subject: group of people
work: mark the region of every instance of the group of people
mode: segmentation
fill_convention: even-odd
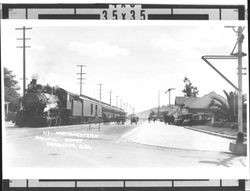
[[[169,125],[174,123],[175,119],[175,118],[172,114],[170,115],[164,115],[164,123],[169,124]]]
[[[118,124],[124,124],[126,120],[126,117],[124,116],[120,116],[115,118],[115,122]]]
[[[157,119],[157,117],[153,116],[149,116],[148,119],[149,124],[152,120],[154,123]]]
[[[131,124],[135,123],[136,125],[139,120],[139,117],[137,116],[131,116]]]
[[[171,125],[169,124],[174,124],[175,118],[171,113],[171,115],[165,114],[164,113],[163,118],[164,123],[168,124]],[[154,123],[157,119],[157,117],[155,116],[149,116],[148,119],[149,124],[152,120]]]
[[[116,122],[118,124],[124,124],[126,120],[126,117],[122,115],[118,116],[111,117],[109,116],[110,117],[106,116],[106,115],[104,112],[102,118],[104,123]]]

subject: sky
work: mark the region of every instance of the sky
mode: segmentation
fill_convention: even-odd
[[[158,94],[160,90],[160,105],[168,105],[169,96],[165,91],[169,88],[176,88],[171,93],[171,103],[174,103],[175,96],[183,96],[182,91],[185,85],[183,80],[186,75],[199,90],[200,97],[213,91],[223,96],[223,90],[234,91],[233,87],[224,80],[200,58],[204,55],[230,55],[237,37],[231,28],[225,28],[223,22],[210,22],[190,22],[186,25],[181,22],[108,22],[86,22],[78,21],[71,23],[64,21],[49,22],[25,21],[2,21],[2,65],[13,71],[22,91],[22,49],[15,47],[22,44],[16,38],[22,37],[22,32],[14,29],[24,25],[33,29],[26,32],[26,37],[32,39],[25,42],[31,47],[26,50],[26,69],[27,85],[34,74],[39,76],[38,83],[56,85],[74,93],[80,93],[79,76],[80,69],[77,65],[87,65],[83,70],[84,74],[83,94],[99,99],[99,83],[102,83],[102,100],[109,103],[109,91],[112,90],[112,105],[116,105],[116,96],[118,96],[118,106],[120,106],[120,99],[132,107],[138,112],[158,106]],[[211,62],[237,86],[237,60],[220,60]],[[244,32],[245,36],[243,47],[243,51],[248,54],[247,39],[247,27]],[[248,84],[247,76],[243,76],[243,93],[247,92]],[[248,59],[243,57],[243,66],[247,67]]]

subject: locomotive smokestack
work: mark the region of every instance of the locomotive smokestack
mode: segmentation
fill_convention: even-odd
[[[37,84],[37,80],[36,79],[32,79],[32,84],[36,85]]]

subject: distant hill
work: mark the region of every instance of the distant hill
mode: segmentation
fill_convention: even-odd
[[[154,107],[156,108],[152,108],[135,114],[141,119],[147,119],[149,116],[152,110],[153,111],[156,113],[158,112],[158,107]],[[169,111],[169,106],[164,105],[162,106],[161,106],[159,110],[160,112]],[[172,105],[172,107],[171,111],[174,111],[174,114],[177,110],[177,107],[174,105]]]

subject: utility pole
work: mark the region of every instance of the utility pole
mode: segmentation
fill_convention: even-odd
[[[242,67],[242,57],[247,55],[242,51],[242,45],[244,38],[243,31],[245,27],[243,27],[239,26],[237,30],[235,28],[237,27],[233,26],[225,26],[228,28],[232,28],[233,30],[237,35],[237,40],[235,45],[230,55],[212,55],[202,56],[201,58],[211,67],[223,78],[232,86],[238,91],[238,131],[236,143],[230,143],[230,145],[229,150],[238,155],[246,155],[247,153],[247,144],[244,143],[243,122],[243,110],[242,105],[243,107],[242,100],[242,75],[244,75],[247,73],[242,73],[243,69],[247,69]],[[238,63],[238,86],[234,85],[231,81],[216,68],[207,60],[209,59],[237,59]],[[234,53],[236,47],[238,48],[238,52]]]
[[[31,38],[26,38],[26,30],[30,30],[33,28],[22,26],[24,27],[18,28],[15,29],[18,30],[22,30],[23,32],[23,38],[17,38],[17,40],[21,40],[23,41],[23,45],[21,46],[17,46],[17,48],[23,48],[23,95],[25,94],[26,84],[26,48],[30,48],[32,46],[26,46],[26,40],[31,40]]]
[[[112,90],[109,91],[110,97],[110,106],[112,102]]]
[[[233,107],[234,113],[234,117],[236,114],[236,107],[237,103],[236,105],[237,101],[236,99],[237,95],[237,93],[238,92],[234,91],[233,100],[233,105],[234,103]]]
[[[242,76],[247,74],[242,72],[243,69],[246,70],[246,68],[243,68],[242,65],[242,57],[245,56],[246,56],[246,54],[242,52],[242,45],[244,38],[243,32],[244,28],[241,26],[240,25],[236,31],[234,26],[226,26],[228,27],[233,29],[233,30],[237,35],[237,41],[231,53],[231,55],[237,57],[238,61],[238,86],[236,89],[238,92],[238,133],[237,142],[240,142],[244,141],[243,135],[243,112],[242,89]],[[238,52],[234,53],[234,51],[237,45],[238,45]],[[242,138],[243,140],[241,140]]]
[[[236,53],[238,57],[238,89],[238,123],[239,133],[243,134],[243,119],[242,96],[242,74],[243,76],[242,69],[242,55],[243,57],[242,50],[242,45],[244,37],[243,33],[242,35],[243,29],[240,25],[238,28],[237,35],[238,33],[238,53]]]
[[[170,110],[169,114],[171,111],[171,104],[170,106],[171,100],[171,91],[176,89],[174,88],[169,88],[165,93],[165,95],[168,91],[169,93],[169,112]]]
[[[101,101],[102,95],[102,85],[104,85],[100,83],[99,85],[98,83],[99,87],[99,101]]]
[[[82,77],[83,74],[87,74],[85,73],[83,73],[82,70],[83,67],[86,67],[86,65],[78,65],[76,66],[80,67],[80,73],[78,73],[76,74],[81,75],[79,76],[81,77],[76,79],[80,79],[80,95],[82,95],[82,89],[83,79],[86,79]]]

